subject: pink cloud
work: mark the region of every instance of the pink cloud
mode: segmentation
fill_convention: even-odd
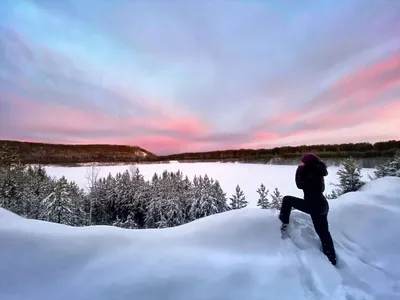
[[[44,104],[25,99],[13,97],[12,102],[13,115],[17,116],[19,128],[32,132],[39,132],[43,134],[58,135],[66,135],[66,140],[62,139],[56,141],[60,142],[68,140],[73,143],[115,143],[119,141],[123,143],[127,143],[141,146],[148,145],[148,150],[156,152],[167,152],[172,149],[188,149],[189,145],[194,143],[189,140],[197,136],[203,136],[208,132],[209,126],[197,118],[191,115],[191,118],[178,116],[160,116],[141,118],[122,118],[112,117],[104,113],[94,112],[91,113],[63,106],[51,104]],[[158,135],[139,133],[143,129],[166,132],[165,135]],[[85,138],[80,135],[85,132],[94,134]],[[178,134],[178,137],[171,137],[167,134]],[[109,137],[114,133],[116,137]],[[105,137],[102,137],[102,132],[104,132]],[[133,138],[127,138],[130,134]]]
[[[158,154],[161,153],[172,153],[185,152],[192,151],[201,150],[201,146],[188,140],[175,138],[163,135],[150,135],[146,136],[141,136],[137,138],[131,139],[119,139],[108,141],[108,143],[117,144],[139,145],[141,147]]]
[[[357,128],[363,128],[369,132],[362,131],[358,133],[358,138],[367,137],[374,134],[377,136],[382,135],[382,128],[377,126],[375,130],[370,124],[388,124],[386,132],[394,137],[399,135],[393,127],[400,128],[400,101],[390,92],[396,88],[400,88],[400,51],[390,57],[382,60],[374,65],[358,70],[335,83],[326,91],[318,97],[318,101],[305,106],[299,111],[290,111],[270,117],[265,123],[254,131],[252,135],[255,141],[250,145],[270,145],[280,143],[288,144],[288,141],[297,141],[301,143],[308,141],[328,142],[332,140],[334,132],[347,132],[347,136],[351,136],[349,130],[360,130]],[[283,128],[288,128],[280,134],[276,134]]]
[[[280,135],[276,133],[270,132],[266,132],[268,133],[255,133],[251,136],[257,141],[267,141],[274,140],[280,137]]]
[[[293,112],[291,113],[287,113],[271,116],[273,117],[268,118],[268,122],[276,123],[279,124],[283,125],[284,124],[288,124],[293,122],[302,116],[298,113]]]
[[[355,103],[360,104],[373,101],[381,94],[395,87],[400,85],[400,52],[396,52],[390,57],[372,66],[363,68],[363,69],[347,76],[332,88],[337,90],[337,94],[340,99],[344,100],[344,99],[348,100],[352,99]]]
[[[311,143],[333,143],[371,141],[371,142],[378,141],[375,137],[379,136],[396,139],[400,138],[400,134],[398,130],[400,127],[400,101],[376,107],[368,107],[365,109],[345,114],[341,113],[333,113],[320,116],[309,122],[313,125],[309,129],[301,130],[296,130],[287,134],[283,134],[275,137],[270,134],[266,134],[266,138],[263,139],[263,134],[254,135],[260,138],[256,140],[252,143],[246,145],[254,147],[261,147],[277,145],[297,145]]]
[[[344,88],[346,87],[350,89],[354,89],[355,87],[364,86],[366,82],[373,81],[379,75],[391,71],[395,70],[400,68],[400,51],[393,54],[388,58],[381,61],[377,63],[372,66],[363,68],[361,70],[357,71],[353,74],[351,74],[342,79],[338,84]]]
[[[381,106],[383,107],[379,110],[374,112],[375,113],[378,120],[392,119],[392,118],[396,120],[396,123],[399,125],[395,128],[391,128],[394,130],[399,131],[400,125],[400,99],[399,99],[395,102],[391,103]]]

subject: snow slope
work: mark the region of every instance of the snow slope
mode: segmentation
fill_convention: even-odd
[[[219,181],[221,186],[228,198],[235,193],[236,184],[239,184],[249,202],[248,207],[257,207],[258,194],[257,190],[263,182],[271,194],[276,186],[282,194],[289,194],[303,198],[303,192],[297,188],[294,181],[294,177],[297,166],[235,163],[173,163],[171,164],[150,164],[136,165],[144,176],[146,180],[150,180],[155,173],[161,174],[165,170],[174,172],[181,170],[183,174],[191,179],[196,175],[207,175]],[[85,188],[87,184],[86,175],[87,167],[56,167],[50,166],[45,168],[49,175],[58,178],[64,175],[69,181],[74,180],[80,187]],[[337,172],[340,167],[331,166],[327,168],[329,173],[325,180],[326,184],[326,193],[329,194],[335,187],[329,183],[339,183]],[[117,166],[105,166],[99,167],[99,177],[106,177],[110,172],[113,176],[118,172],[123,172],[129,168],[129,166],[119,165]],[[363,179],[367,181],[369,173],[372,176],[375,169],[362,168]]]
[[[284,300],[305,299],[400,299],[400,178],[387,178],[374,180],[359,192],[349,193],[331,202],[330,225],[340,262],[337,268],[331,265],[318,249],[318,242],[309,217],[301,212],[292,211],[292,239],[281,240],[277,212],[250,208],[210,216],[179,227],[165,229],[133,230],[102,226],[77,228],[18,217],[7,211],[0,209],[0,300],[98,300],[165,299],[182,300],[213,299],[217,300],[270,299]]]

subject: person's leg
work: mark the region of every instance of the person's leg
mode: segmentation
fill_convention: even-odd
[[[315,230],[319,237],[322,245],[322,249],[323,253],[327,256],[331,263],[335,265],[336,263],[336,255],[333,241],[331,235],[329,231],[329,227],[328,223],[327,214],[322,215],[318,214],[311,214],[311,216],[314,226]]]
[[[309,209],[306,202],[303,199],[292,196],[284,196],[282,200],[282,204],[279,216],[279,218],[284,224],[288,224],[291,211],[292,207],[293,208],[297,209],[305,213],[309,213]]]

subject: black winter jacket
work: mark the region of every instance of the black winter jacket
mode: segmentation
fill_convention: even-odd
[[[312,212],[316,212],[322,214],[327,214],[329,209],[328,202],[323,194],[325,190],[325,186],[324,177],[328,175],[327,167],[322,161],[316,160],[308,164],[299,166],[296,171],[295,178],[296,184],[298,188],[303,190],[304,194],[304,199],[307,203],[309,207]]]

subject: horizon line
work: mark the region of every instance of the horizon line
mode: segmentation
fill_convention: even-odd
[[[288,145],[278,146],[267,148],[233,148],[221,150],[194,151],[190,152],[180,152],[169,154],[164,154],[160,155],[155,153],[148,149],[137,145],[119,144],[97,143],[66,143],[44,142],[30,141],[22,140],[18,140],[0,139],[0,143],[3,142],[12,142],[23,143],[38,144],[60,146],[114,146],[133,147],[137,147],[148,152],[157,156],[166,156],[186,154],[197,153],[221,152],[230,151],[250,150],[254,151],[261,150],[270,150],[278,148],[288,148],[305,147],[320,146],[324,145],[329,146],[351,144],[369,144],[374,145],[378,143],[396,142],[400,142],[400,140],[393,139],[383,140],[375,142],[370,142],[366,141],[360,142],[325,143],[315,144],[310,144]]]

